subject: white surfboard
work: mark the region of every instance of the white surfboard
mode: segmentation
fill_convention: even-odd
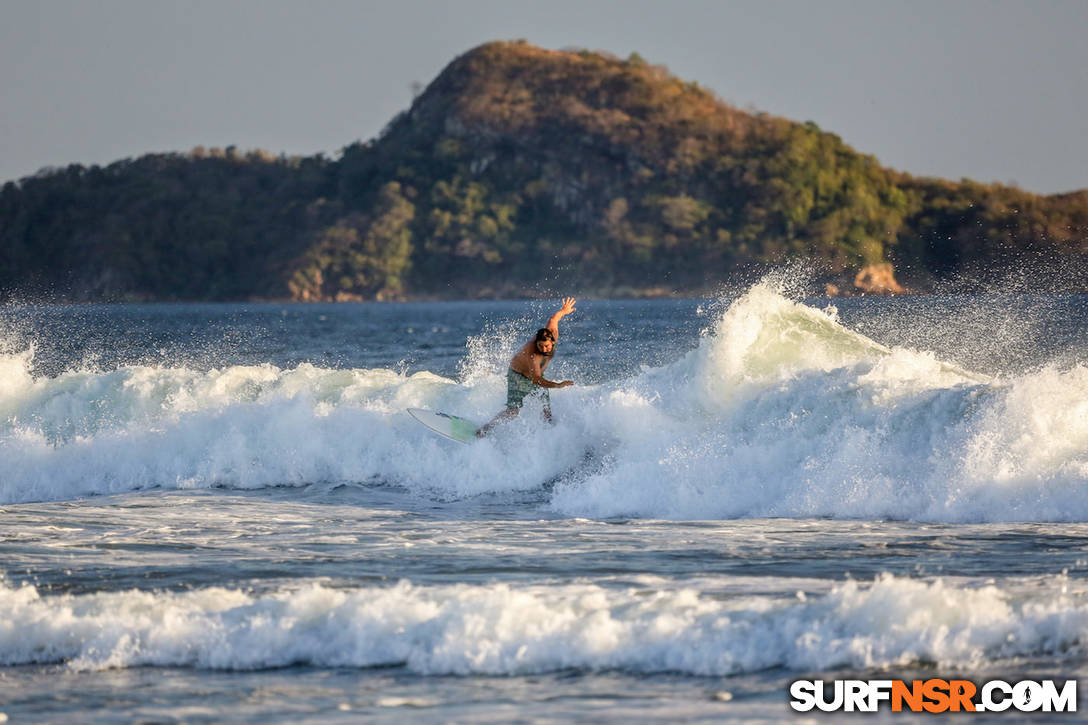
[[[407,409],[408,413],[419,422],[431,430],[447,438],[463,443],[470,443],[476,440],[476,432],[480,425],[470,420],[441,412],[419,409]]]

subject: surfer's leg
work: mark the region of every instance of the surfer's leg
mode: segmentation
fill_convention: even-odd
[[[476,435],[479,438],[485,437],[494,426],[512,419],[518,416],[520,408],[506,408],[497,415],[489,422],[477,430]]]
[[[508,395],[506,405],[506,409],[502,411],[491,421],[476,431],[477,438],[483,438],[494,426],[517,417],[523,404],[524,398],[533,387],[531,382],[526,378],[513,370],[509,370],[507,375],[508,389]]]
[[[552,413],[550,406],[550,394],[548,390],[542,387],[539,394],[542,399],[543,407],[542,414],[545,421],[550,424],[554,424]]]

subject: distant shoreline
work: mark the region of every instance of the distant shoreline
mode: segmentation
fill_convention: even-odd
[[[366,299],[344,300],[300,300],[288,298],[250,298],[228,299],[191,298],[181,299],[114,299],[92,300],[43,299],[19,299],[0,302],[0,308],[16,308],[26,306],[169,305],[326,305],[386,305],[432,303],[514,302],[559,299],[561,293],[496,296],[465,296],[407,295],[382,300]],[[1042,296],[1068,297],[1088,294],[1088,289],[1057,290],[945,289],[926,291],[911,290],[895,294],[854,293],[844,294],[830,294],[813,288],[798,296],[797,299],[864,299],[977,297]],[[614,293],[571,291],[578,299],[620,301],[685,300],[714,299],[724,297],[738,297],[745,293],[745,288],[735,287],[703,291],[672,291],[668,293],[658,293],[652,290]]]
[[[550,51],[522,42],[494,42],[479,46],[454,59],[377,138],[348,145],[338,157],[293,157],[232,146],[147,155],[98,166],[67,165],[0,187],[0,298],[39,298],[52,294],[75,300],[276,300],[321,301],[489,299],[576,293],[648,299],[702,294],[784,264],[830,296],[973,291],[1007,283],[1024,290],[1088,290],[1088,190],[1044,196],[1007,185],[918,177],[883,166],[816,124],[745,111],[633,54],[625,60],[593,51]]]

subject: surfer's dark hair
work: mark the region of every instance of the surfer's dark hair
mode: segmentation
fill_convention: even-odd
[[[535,342],[539,342],[547,340],[554,342],[556,338],[549,328],[540,328],[536,333]],[[553,351],[545,355],[549,356],[554,355],[554,346]]]

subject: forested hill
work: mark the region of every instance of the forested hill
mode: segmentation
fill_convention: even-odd
[[[1047,289],[1088,289],[1088,192],[1043,197],[1009,186],[917,178],[888,169],[814,125],[733,109],[707,91],[633,55],[624,61],[601,53],[549,51],[522,42],[485,44],[454,60],[376,140],[347,146],[338,159],[277,157],[264,153],[214,149],[143,157],[100,167],[70,166],[6,184],[0,194],[0,295],[20,299],[384,299],[402,297],[518,296],[556,293],[702,292],[745,272],[795,258],[812,259],[817,278],[850,290],[861,268],[888,262],[908,287],[923,291],[944,278],[984,283],[1023,269],[1049,271],[1036,283]]]

